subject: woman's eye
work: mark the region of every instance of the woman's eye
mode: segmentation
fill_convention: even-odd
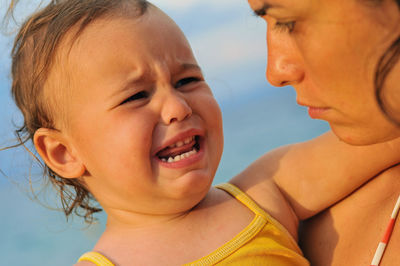
[[[296,21],[285,22],[281,22],[277,21],[275,24],[274,28],[278,30],[288,31],[289,33],[293,32],[294,29],[296,24]]]
[[[142,99],[146,99],[149,95],[150,94],[146,91],[141,91],[137,93],[124,100],[121,104],[121,105],[126,103],[129,102],[138,100]]]
[[[189,78],[184,78],[180,80],[175,84],[175,88],[179,88],[185,85],[190,83],[199,81],[201,79],[194,77],[187,77]]]

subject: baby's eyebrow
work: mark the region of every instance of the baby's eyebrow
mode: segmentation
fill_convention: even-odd
[[[189,63],[185,63],[181,65],[181,68],[184,70],[188,70],[193,69],[197,70],[201,72],[202,71],[200,67],[196,64]]]
[[[137,72],[136,72],[128,79],[123,82],[122,83],[119,87],[119,89],[116,89],[110,96],[110,98],[112,98],[119,95],[119,94],[124,92],[125,91],[130,87],[140,83],[143,82],[144,78],[144,73],[139,71]]]
[[[144,82],[144,79],[145,73],[144,73],[140,71],[134,73],[134,75],[124,82],[120,89],[115,91],[110,97],[113,97],[120,94],[120,93],[125,91],[131,86]],[[179,66],[180,70],[180,71],[189,70],[196,70],[202,72],[201,68],[197,64],[191,63],[183,63]]]

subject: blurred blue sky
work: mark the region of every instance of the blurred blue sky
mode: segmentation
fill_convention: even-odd
[[[207,80],[222,108],[224,120],[225,142],[225,150],[216,179],[216,183],[226,181],[266,151],[286,143],[305,140],[318,135],[329,128],[325,123],[308,119],[306,109],[296,106],[293,88],[272,88],[265,80],[266,50],[264,21],[253,16],[246,0],[156,0],[152,1],[174,19],[187,36]],[[84,252],[91,249],[104,226],[105,216],[100,214],[100,223],[87,229],[79,218],[67,224],[62,213],[52,211],[29,199],[29,183],[27,179],[31,170],[34,183],[38,179],[39,188],[41,178],[36,167],[31,168],[32,161],[27,153],[21,150],[16,149],[0,152],[0,168],[8,177],[0,173],[0,210],[2,214],[0,221],[0,255],[2,259],[1,265],[71,265]],[[13,37],[0,33],[0,148],[13,143],[13,121],[18,123],[20,117],[10,97],[9,56]],[[16,19],[20,21],[37,7],[39,0],[21,0]],[[51,193],[41,199],[51,206],[57,205],[57,199]],[[10,0],[0,0],[0,15],[2,18]],[[9,27],[7,31],[12,31],[16,27]]]

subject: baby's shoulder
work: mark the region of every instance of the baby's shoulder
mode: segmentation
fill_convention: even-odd
[[[217,228],[223,228],[229,231],[229,228],[235,231],[239,228],[241,230],[249,224],[250,224],[255,215],[255,214],[250,208],[239,201],[229,190],[218,188],[219,186],[210,188],[210,191],[202,203],[194,209],[194,215],[192,215],[192,220],[197,223],[199,228],[204,227],[211,230],[210,226]],[[189,224],[193,224],[193,221],[189,221]]]
[[[223,217],[227,214],[232,213],[237,213],[243,216],[247,213],[246,216],[253,217],[254,213],[246,206],[242,203],[236,198],[235,193],[230,187],[228,183],[222,184],[212,187],[207,195],[203,201],[197,206],[196,211],[203,212],[205,216],[210,217],[210,215],[214,217],[219,216]]]
[[[285,227],[295,239],[297,239],[298,223],[299,221],[287,199],[285,198],[284,194],[278,187],[272,178],[269,178],[268,170],[264,171],[255,162],[255,163],[233,178],[233,179],[229,182],[236,186],[251,198],[261,208]]]

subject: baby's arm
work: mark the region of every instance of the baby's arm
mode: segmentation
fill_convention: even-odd
[[[400,162],[400,139],[380,144],[365,146],[353,146],[340,141],[333,133],[329,132],[317,138],[306,142],[285,146],[272,151],[263,156],[231,181],[245,190],[281,222],[285,220],[305,219],[312,216],[333,204],[346,196],[370,179],[382,171]],[[297,223],[291,224],[283,224],[295,230]]]

